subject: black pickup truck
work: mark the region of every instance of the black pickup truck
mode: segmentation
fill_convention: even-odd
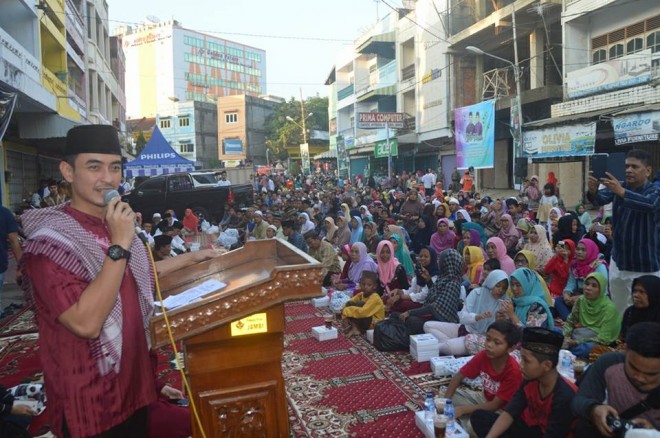
[[[134,211],[141,213],[145,221],[150,221],[153,214],[157,212],[162,214],[166,209],[173,209],[178,218],[183,218],[186,209],[190,208],[198,217],[217,222],[222,219],[227,201],[231,200],[232,205],[236,208],[249,207],[253,202],[253,188],[251,184],[224,186],[196,186],[190,173],[176,173],[152,177],[144,181],[129,193],[121,198],[129,204]]]

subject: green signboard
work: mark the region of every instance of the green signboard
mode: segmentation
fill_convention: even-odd
[[[385,140],[375,142],[374,153],[374,158],[388,158],[387,141]],[[396,157],[398,154],[398,141],[396,138],[392,138],[389,142],[391,151],[391,156]]]

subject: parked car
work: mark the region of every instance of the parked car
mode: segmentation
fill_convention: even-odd
[[[229,200],[235,208],[245,208],[251,205],[253,201],[253,185],[245,184],[226,186],[218,186],[207,184],[199,184],[195,178],[189,173],[175,173],[152,177],[143,182],[122,198],[135,212],[140,212],[145,219],[151,218],[155,212],[161,213],[167,209],[173,209],[178,218],[183,218],[186,209],[190,208],[199,217],[216,223],[223,217],[225,206]]]

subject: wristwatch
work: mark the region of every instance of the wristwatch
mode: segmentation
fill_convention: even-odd
[[[113,245],[108,248],[107,254],[110,259],[114,261],[117,261],[123,259],[129,260],[131,254],[130,251],[126,250],[119,245]]]

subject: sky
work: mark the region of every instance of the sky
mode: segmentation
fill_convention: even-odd
[[[162,21],[176,19],[183,27],[207,33],[265,50],[267,59],[267,93],[289,99],[293,97],[300,100],[300,88],[304,98],[317,95],[327,97],[328,87],[323,85],[339,55],[352,46],[352,42],[380,18],[392,11],[387,5],[373,0],[335,0],[331,1],[309,0],[187,0],[107,0],[109,8],[110,31],[121,25],[135,25],[146,21],[149,16],[157,17]],[[401,0],[387,0],[388,5],[401,5]]]

